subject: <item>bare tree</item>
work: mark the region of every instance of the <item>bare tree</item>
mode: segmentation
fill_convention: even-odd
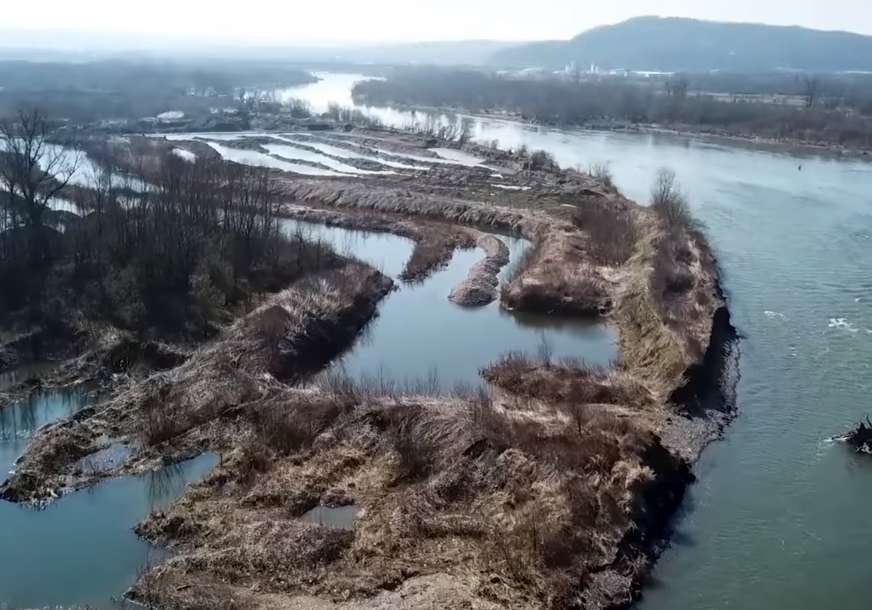
[[[654,207],[661,206],[670,202],[680,195],[680,191],[678,186],[675,172],[668,168],[661,168],[658,172],[655,179],[651,194],[651,205]]]
[[[552,365],[554,350],[553,344],[549,340],[544,331],[540,333],[540,342],[538,348],[538,357],[542,364],[546,369],[550,369]]]
[[[689,82],[686,76],[682,75],[677,75],[666,80],[665,85],[665,89],[668,97],[679,99],[685,99],[687,96],[689,88]]]
[[[806,103],[806,108],[811,108],[815,106],[821,91],[822,82],[818,75],[810,74],[806,74],[802,76],[802,88]]]
[[[30,261],[35,264],[44,259],[45,253],[42,242],[44,235],[43,227],[45,214],[51,202],[68,184],[78,169],[79,155],[61,145],[48,142],[52,135],[47,119],[40,111],[33,110],[20,110],[14,120],[0,122],[0,188],[6,192],[5,204],[13,219],[13,224],[26,226],[30,247]]]
[[[651,208],[666,222],[669,227],[679,227],[690,230],[699,230],[703,227],[692,215],[687,199],[679,185],[674,171],[663,167],[656,176],[651,195]]]

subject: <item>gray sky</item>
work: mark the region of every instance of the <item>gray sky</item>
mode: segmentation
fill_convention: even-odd
[[[208,0],[149,0],[141,3],[128,0],[41,0],[36,3],[3,1],[2,29],[53,29],[160,34],[267,45],[343,41],[387,41],[452,40],[482,38],[513,40],[568,38],[593,26],[617,22],[636,15],[653,14],[731,21],[751,21],[829,29],[841,29],[872,34],[872,0],[602,0],[379,0]]]

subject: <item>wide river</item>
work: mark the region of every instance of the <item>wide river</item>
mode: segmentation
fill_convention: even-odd
[[[563,166],[586,166],[595,162],[608,162],[623,193],[644,203],[656,172],[664,165],[674,169],[717,250],[734,320],[743,337],[737,418],[722,441],[711,445],[695,468],[700,481],[692,487],[671,546],[659,561],[640,607],[646,610],[702,610],[711,609],[868,610],[872,599],[872,565],[868,560],[872,534],[872,461],[829,441],[872,411],[872,163],[684,137],[616,134],[537,128],[508,121],[475,119],[474,137],[509,149],[522,145],[551,152]],[[350,104],[350,87],[362,76],[325,74],[321,83],[284,91],[285,96],[305,99],[320,111],[330,100]],[[366,110],[397,126],[421,120],[422,115],[387,109]]]

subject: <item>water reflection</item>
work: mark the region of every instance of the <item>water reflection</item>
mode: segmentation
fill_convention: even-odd
[[[361,513],[361,509],[355,505],[336,507],[328,507],[319,505],[303,514],[300,518],[303,521],[312,523],[322,527],[337,529],[350,530],[354,529],[354,522]]]
[[[0,409],[0,469],[7,467],[15,457],[10,458],[10,452],[18,451],[21,447],[21,441],[26,441],[36,430],[55,420],[73,415],[82,407],[82,394],[77,391],[51,391],[49,392],[38,392],[12,405]]]
[[[8,503],[0,504],[0,598],[11,607],[84,606],[95,608],[117,608],[113,601],[131,586],[145,567],[165,557],[165,552],[154,548],[136,536],[131,528],[152,510],[164,508],[181,493],[186,483],[200,479],[218,462],[215,456],[205,455],[162,472],[155,476],[147,475],[108,480],[86,493],[76,493],[60,499],[41,511],[33,511]]]
[[[12,607],[85,606],[96,608],[118,608],[111,598],[119,596],[133,584],[144,565],[164,556],[135,535],[131,528],[152,510],[164,508],[182,493],[188,483],[202,478],[217,462],[217,456],[209,454],[146,475],[108,480],[84,493],[73,493],[37,511],[7,502],[0,502],[0,603]],[[86,406],[85,394],[79,390],[37,393],[27,400],[0,409],[0,472],[8,472],[35,432],[46,424],[71,416]],[[112,446],[103,457],[119,460],[129,451],[126,447]]]
[[[459,384],[474,387],[481,382],[478,371],[505,352],[517,351],[535,354],[544,335],[553,348],[555,357],[579,358],[595,364],[608,365],[616,354],[617,336],[608,326],[574,318],[530,314],[520,315],[502,310],[497,302],[480,308],[460,307],[448,301],[449,292],[485,254],[477,249],[456,251],[448,265],[434,273],[424,281],[402,285],[381,302],[378,314],[352,348],[336,362],[351,376],[360,379],[388,379],[401,386],[414,387],[435,377],[440,388],[447,391]],[[388,234],[374,234],[288,220],[284,226],[287,232],[305,231],[364,261],[381,268],[390,276],[397,277],[411,254],[414,244],[409,240]],[[510,267],[530,244],[523,239],[503,238],[510,249]]]
[[[147,473],[145,477],[147,495],[150,511],[165,505],[181,493],[186,484],[185,470],[182,463],[176,463],[164,467],[159,470]]]

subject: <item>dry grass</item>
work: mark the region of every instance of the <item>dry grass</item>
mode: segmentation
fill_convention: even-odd
[[[141,408],[143,424],[141,430],[144,442],[148,445],[158,445],[174,438],[183,433],[187,428],[187,423],[184,414],[178,406],[169,400],[168,392],[161,392],[158,394],[150,397],[144,401]]]
[[[643,407],[651,405],[653,400],[648,390],[631,376],[616,369],[589,365],[581,361],[569,359],[550,364],[541,360],[534,360],[521,353],[508,353],[482,371],[482,376],[489,382],[514,395],[542,400],[550,403],[605,404]]]
[[[587,200],[578,205],[573,212],[573,221],[578,227],[587,232],[591,239],[591,255],[603,264],[616,266],[625,264],[635,252],[639,234],[632,211],[613,204],[613,202],[603,199]]]
[[[318,435],[326,429],[339,417],[348,410],[341,402],[302,399],[294,404],[277,403],[272,402],[252,411],[248,417],[252,422],[255,438],[257,443],[272,450],[280,455],[291,455],[311,447]]]
[[[475,607],[484,599],[503,607],[601,607],[621,600],[587,604],[591,584],[630,544],[648,535],[675,495],[663,486],[683,490],[686,464],[670,455],[652,431],[663,419],[663,401],[695,359],[690,345],[710,328],[714,275],[709,254],[677,210],[647,212],[614,197],[570,210],[562,205],[517,211],[410,191],[344,186],[342,192],[317,181],[298,180],[289,188],[297,199],[361,211],[414,214],[422,218],[495,226],[521,232],[534,244],[503,291],[505,305],[528,309],[600,314],[614,305],[614,321],[621,331],[621,363],[607,370],[575,361],[555,361],[546,344],[537,359],[511,353],[482,372],[495,391],[444,392],[437,378],[401,385],[381,374],[353,381],[341,368],[330,369],[313,385],[247,404],[236,421],[242,432],[230,441],[231,455],[209,481],[191,490],[167,515],[151,519],[148,537],[160,539],[172,522],[189,524],[170,573],[174,583],[220,583],[284,600],[303,593],[334,602],[361,600],[402,588],[413,574],[446,574],[449,581],[478,583],[443,607]],[[295,370],[304,346],[328,339],[306,326],[306,311],[332,312],[317,300],[296,301],[298,294],[280,305],[284,312],[265,313],[262,336],[276,338],[277,367],[260,341],[239,362],[245,371]],[[296,518],[306,510],[339,497],[363,509],[353,531],[338,535]],[[681,278],[660,283],[657,268],[665,263],[693,274],[693,285],[683,291]],[[688,315],[685,323],[671,325],[678,311]]]
[[[549,313],[560,313],[590,317],[600,316],[611,310],[612,302],[605,282],[593,268],[569,264],[563,267],[541,263],[541,256],[537,259],[535,253],[531,255],[532,261],[527,263],[527,269],[513,281],[503,285],[501,293],[502,302],[513,309]]]
[[[508,607],[567,607],[593,569],[610,560],[612,550],[629,531],[641,510],[639,490],[670,471],[652,472],[645,464],[644,452],[659,441],[634,420],[596,409],[584,410],[578,424],[567,417],[560,427],[510,415],[499,408],[483,389],[465,396],[400,405],[368,396],[359,406],[348,406],[343,400],[360,393],[344,391],[322,396],[323,403],[301,405],[291,395],[251,413],[253,436],[265,451],[250,458],[243,449],[207,482],[195,488],[171,512],[152,519],[141,531],[158,540],[165,528],[191,522],[179,554],[166,577],[182,578],[182,582],[220,582],[258,590],[264,594],[309,594],[336,600],[336,591],[352,590],[355,597],[373,595],[421,571],[452,574],[459,579],[484,569],[509,587],[479,589],[477,594]],[[365,510],[354,532],[343,532],[300,523],[293,518],[298,496],[307,498],[305,506],[336,494],[338,489]],[[317,426],[302,426],[314,407]],[[285,417],[295,419],[295,424],[266,424]],[[470,603],[468,596],[453,603]]]

